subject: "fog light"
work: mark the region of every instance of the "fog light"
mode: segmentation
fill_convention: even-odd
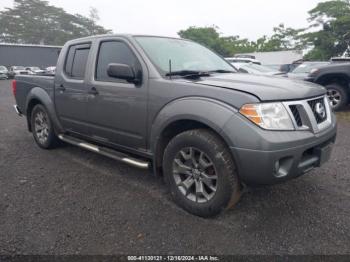
[[[275,168],[274,173],[278,173],[279,169],[280,169],[280,165],[279,160],[275,162]]]
[[[293,158],[291,157],[285,157],[280,159],[275,162],[275,171],[274,173],[275,177],[280,178],[287,176],[290,171],[291,168],[293,163]]]

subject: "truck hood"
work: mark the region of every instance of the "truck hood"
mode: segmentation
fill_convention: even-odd
[[[234,74],[216,74],[209,77],[205,77],[195,81],[194,83],[196,84],[212,86],[237,90],[251,94],[257,97],[262,101],[298,100],[323,95],[327,92],[323,87],[315,84],[298,80],[293,80],[281,77],[263,76],[236,73]]]

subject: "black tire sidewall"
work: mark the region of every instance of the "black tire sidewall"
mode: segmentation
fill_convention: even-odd
[[[235,176],[235,183],[238,184],[237,178],[234,173],[231,166],[224,159],[222,155],[223,151],[227,150],[226,146],[214,139],[212,135],[206,136],[202,135],[198,136],[190,133],[192,131],[188,131],[175,137],[169,144],[166,149],[164,154],[163,165],[165,178],[170,190],[170,192],[175,201],[184,209],[193,214],[205,217],[215,216],[225,209],[230,201],[231,197],[235,190],[239,190],[237,186],[232,186],[232,176]],[[210,158],[214,165],[218,178],[217,190],[214,197],[205,203],[196,203],[186,198],[179,190],[175,182],[172,171],[173,161],[179,151],[187,147],[194,147],[204,152]],[[225,152],[226,156],[229,152]],[[205,138],[208,137],[209,141]]]
[[[56,136],[53,129],[52,122],[48,113],[48,112],[44,106],[40,104],[38,104],[33,108],[31,116],[31,123],[33,136],[35,140],[35,141],[39,147],[46,149],[52,148],[54,145],[56,140]],[[48,122],[49,132],[48,138],[45,143],[41,143],[38,138],[35,131],[35,117],[37,113],[42,112],[43,112],[47,115],[46,116]]]
[[[341,110],[347,105],[348,101],[348,94],[346,90],[346,89],[341,86],[337,84],[330,84],[326,86],[327,91],[328,90],[333,89],[337,91],[341,94],[341,100],[339,104],[335,107],[331,107],[333,108],[333,110],[337,111]]]

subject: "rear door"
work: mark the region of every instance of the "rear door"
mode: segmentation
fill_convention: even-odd
[[[90,136],[100,141],[135,149],[141,150],[146,148],[146,138],[147,94],[146,67],[141,58],[130,44],[125,40],[121,38],[113,38],[107,39],[99,40],[94,48],[94,53],[98,54],[93,64],[93,73],[89,85],[90,90],[97,92],[89,95],[88,110],[88,114],[90,118]],[[107,68],[110,63],[128,64],[141,79],[140,84],[131,83],[121,79],[109,77],[107,73]]]
[[[85,83],[86,68],[91,45],[90,43],[85,43],[83,44],[73,45],[69,47],[62,74],[56,79],[55,86],[55,102],[57,114],[65,130],[86,135],[88,131],[86,124],[87,118],[87,103],[88,99],[87,88]]]

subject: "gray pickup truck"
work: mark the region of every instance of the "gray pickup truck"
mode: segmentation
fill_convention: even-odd
[[[239,199],[242,186],[274,184],[297,177],[321,165],[329,159],[336,136],[336,119],[330,108],[325,88],[315,84],[275,77],[257,76],[236,73],[234,68],[222,58],[201,45],[187,40],[152,36],[109,35],[85,38],[69,41],[63,48],[59,57],[55,76],[17,76],[13,83],[13,90],[16,100],[15,110],[20,115],[26,116],[28,127],[40,147],[46,149],[52,148],[63,141],[140,168],[153,168],[153,173],[163,175],[175,202],[189,212],[204,217],[213,216],[234,205]]]

